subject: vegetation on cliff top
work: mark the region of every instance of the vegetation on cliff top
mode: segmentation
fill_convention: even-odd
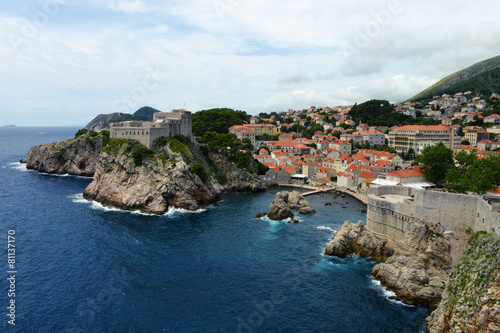
[[[124,138],[107,138],[104,142],[101,151],[110,154],[124,154],[133,158],[134,164],[138,168],[148,161],[156,165],[161,165],[164,167],[168,165],[175,167],[179,159],[167,151],[166,147],[167,145],[172,153],[181,155],[184,162],[189,165],[190,171],[198,176],[205,183],[210,179],[210,175],[214,175],[218,182],[222,179],[218,174],[219,172],[188,139],[180,135],[172,137],[162,137],[156,140],[151,150],[143,145],[137,140]]]

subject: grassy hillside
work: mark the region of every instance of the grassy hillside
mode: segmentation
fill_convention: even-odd
[[[432,99],[435,96],[440,96],[443,94],[453,94],[459,92],[471,91],[475,94],[478,93],[485,94],[483,93],[500,92],[500,56],[498,56],[493,58],[482,61],[448,76],[411,98],[407,101],[419,101]]]

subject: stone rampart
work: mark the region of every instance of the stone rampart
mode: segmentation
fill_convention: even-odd
[[[428,190],[423,190],[400,186],[382,186],[369,189],[367,209],[367,228],[376,233],[382,234],[396,241],[402,240],[409,225],[417,221],[422,221],[428,224],[435,225],[441,224],[454,233],[459,240],[454,239],[451,235],[444,235],[450,240],[453,264],[457,263],[467,245],[468,236],[465,231],[469,228],[475,231],[483,231],[494,232],[500,235],[500,204],[491,205],[479,196],[466,195]]]

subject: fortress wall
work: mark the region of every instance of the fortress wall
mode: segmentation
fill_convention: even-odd
[[[174,110],[170,113],[158,112],[153,115],[154,122],[144,121],[128,121],[116,123],[112,123],[110,126],[110,134],[111,138],[125,138],[136,139],[150,149],[154,141],[160,137],[174,136],[178,134],[188,137],[192,142],[192,121],[191,112],[186,110]],[[155,122],[158,120],[163,120],[163,122]]]
[[[476,231],[483,230],[489,232],[494,232],[498,235],[500,235],[500,212],[499,214],[500,204],[495,202],[493,205],[488,204],[484,199],[478,198],[477,213],[475,219],[475,225],[474,230]]]
[[[459,240],[455,240],[451,235],[443,235],[450,241],[453,264],[457,263],[467,246],[468,236],[465,231],[469,228],[475,231],[485,230],[489,232],[493,231],[500,235],[500,215],[498,211],[500,204],[492,206],[478,196],[465,195],[442,192],[403,188],[399,186],[388,186],[384,187],[370,188],[367,211],[367,228],[372,231],[389,237],[396,241],[403,240],[406,229],[412,222],[421,221],[435,225],[439,222],[454,233]],[[383,197],[393,195],[395,197]],[[444,230],[438,226],[439,229]]]
[[[372,231],[386,236],[396,241],[402,240],[409,225],[415,221],[414,212],[415,206],[407,204],[406,202],[392,202],[369,195],[367,207],[367,228]]]
[[[137,140],[147,147],[149,147],[150,141],[150,136],[155,129],[143,127],[133,126],[114,126],[110,128],[110,138],[129,138]]]

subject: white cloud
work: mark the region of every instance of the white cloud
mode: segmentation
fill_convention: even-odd
[[[6,95],[2,103],[10,110],[9,123],[27,121],[22,115],[27,107],[22,101],[30,99],[31,105],[49,110],[66,124],[73,124],[100,113],[110,112],[115,102],[121,102],[134,91],[138,92],[148,74],[148,67],[160,72],[163,78],[143,96],[125,104],[130,111],[146,104],[165,110],[186,106],[194,110],[220,106],[232,107],[254,113],[306,107],[312,105],[330,105],[360,102],[373,98],[399,101],[410,97],[446,75],[484,59],[500,54],[500,46],[497,42],[500,29],[495,20],[500,4],[484,0],[472,3],[461,0],[452,5],[427,1],[389,0],[381,2],[365,0],[348,1],[308,0],[269,1],[257,0],[171,0],[167,5],[159,1],[121,0],[97,0],[91,1],[60,2],[58,14],[53,16],[32,36],[16,46],[8,36],[22,36],[22,30],[41,8],[25,1],[19,1],[10,9],[0,4],[0,30],[5,33],[0,38],[0,90]],[[39,124],[34,112],[29,119]]]
[[[95,2],[102,4],[106,6],[110,9],[115,11],[127,13],[144,13],[148,12],[153,11],[153,8],[148,7],[143,1],[135,0],[131,1],[127,0],[95,0]]]

